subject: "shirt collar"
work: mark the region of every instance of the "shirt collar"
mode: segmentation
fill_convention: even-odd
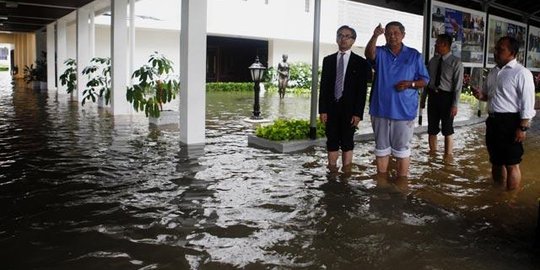
[[[350,55],[352,50],[353,49],[350,49],[345,51],[341,52],[343,51],[338,51],[338,57],[340,53],[345,53],[344,56],[346,55]]]
[[[516,59],[514,57],[514,59],[510,61],[504,66],[503,67],[503,68],[507,67],[509,68],[513,68],[518,64]]]
[[[407,46],[406,47],[404,43],[401,43],[401,49],[400,53],[402,52],[406,52],[409,48]],[[385,44],[384,47],[387,51],[393,54],[392,50],[391,49],[388,45],[389,44]]]
[[[443,60],[445,60],[449,58],[452,53],[450,50],[449,52],[441,56]]]

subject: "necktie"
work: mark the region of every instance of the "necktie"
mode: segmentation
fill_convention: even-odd
[[[337,68],[336,73],[335,87],[334,91],[335,99],[337,100],[341,98],[343,90],[344,74],[344,62],[343,58],[344,54],[343,52],[340,52],[340,56],[339,56]]]
[[[435,80],[435,87],[437,88],[439,87],[441,82],[442,66],[443,60],[442,56],[441,56],[438,63],[437,68]]]

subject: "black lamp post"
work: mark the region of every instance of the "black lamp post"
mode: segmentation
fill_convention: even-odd
[[[260,86],[259,84],[262,79],[264,72],[266,68],[259,61],[258,55],[253,63],[249,68],[251,75],[252,80],[254,83],[254,100],[253,113],[251,117],[251,119],[257,120],[262,118],[260,115],[260,109],[259,98]]]

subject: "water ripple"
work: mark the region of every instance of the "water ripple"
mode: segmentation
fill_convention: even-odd
[[[202,149],[190,149],[179,144],[177,129],[157,129],[149,127],[143,115],[136,115],[127,120],[109,115],[91,104],[80,107],[64,93],[36,91],[6,84],[0,90],[0,201],[4,210],[0,216],[0,243],[6,269],[52,268],[57,269],[93,268],[98,269],[210,269],[248,268],[253,269],[393,269],[397,264],[402,269],[450,269],[456,265],[468,269],[532,269],[538,266],[530,248],[531,235],[534,230],[540,184],[535,177],[540,173],[534,163],[540,153],[539,140],[528,141],[522,190],[517,193],[508,193],[493,186],[490,181],[489,163],[483,142],[483,125],[456,129],[455,158],[450,164],[439,155],[427,156],[427,134],[414,137],[410,179],[406,181],[381,181],[376,176],[372,142],[357,143],[352,175],[333,177],[326,174],[326,153],[323,146],[299,153],[284,154],[248,147],[246,135],[252,133],[256,126],[242,120],[251,114],[252,95],[248,93],[207,93],[206,144]],[[281,100],[274,94],[266,92],[262,97],[262,112],[270,117],[309,117],[310,97],[296,96]],[[475,110],[465,107],[459,111],[462,118]]]

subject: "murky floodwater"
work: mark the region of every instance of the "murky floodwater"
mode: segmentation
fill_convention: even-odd
[[[207,143],[204,149],[188,149],[178,144],[178,131],[149,129],[145,117],[115,118],[99,111],[94,105],[79,106],[62,93],[37,91],[21,88],[13,90],[9,81],[4,80],[0,93],[0,265],[5,269],[302,269],[539,269],[538,250],[533,248],[540,191],[539,175],[540,135],[528,140],[523,165],[523,188],[518,192],[508,193],[492,185],[489,178],[489,165],[483,145],[483,125],[457,129],[454,164],[444,163],[441,156],[427,156],[427,135],[415,136],[410,179],[408,183],[376,181],[371,142],[356,144],[354,160],[357,165],[349,178],[330,182],[325,171],[326,156],[323,147],[290,155],[247,147],[247,136],[254,128],[242,120],[251,114],[252,95],[248,93],[207,93]],[[273,118],[281,115],[308,118],[310,98],[290,96],[281,104],[274,94],[261,99],[262,113]],[[462,117],[473,111],[464,107]]]

